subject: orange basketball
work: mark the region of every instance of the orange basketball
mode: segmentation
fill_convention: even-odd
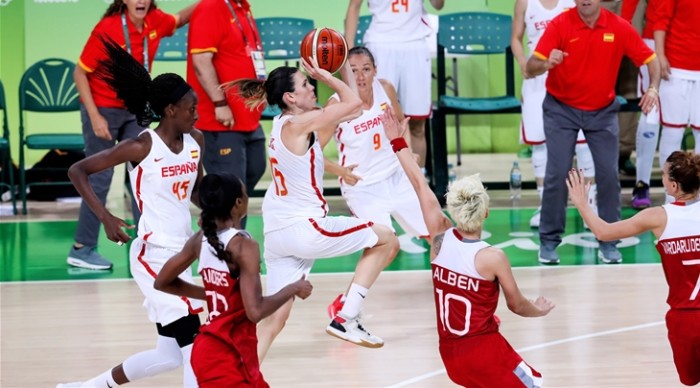
[[[330,28],[323,28],[310,30],[303,39],[301,44],[300,51],[301,56],[309,61],[313,58],[317,60],[319,67],[333,73],[337,71],[342,67],[346,60],[348,51],[346,42],[342,34]]]

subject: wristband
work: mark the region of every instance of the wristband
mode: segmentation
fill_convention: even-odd
[[[408,148],[408,145],[404,137],[399,137],[390,141],[392,148],[395,153],[405,148]]]
[[[213,101],[213,105],[216,107],[224,107],[228,105],[227,101],[224,98],[223,100]]]

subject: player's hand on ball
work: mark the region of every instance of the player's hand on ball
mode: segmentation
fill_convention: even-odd
[[[311,57],[311,62],[304,58],[301,58],[302,65],[308,76],[313,79],[325,82],[333,77],[331,73],[319,67],[317,61]]]

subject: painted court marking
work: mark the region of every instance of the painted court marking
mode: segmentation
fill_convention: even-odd
[[[665,321],[656,321],[649,323],[624,327],[617,329],[608,330],[589,334],[571,337],[559,340],[551,341],[536,345],[526,347],[515,350],[519,353],[524,353],[529,351],[542,349],[557,345],[610,335],[658,326],[663,325]],[[446,373],[444,368],[439,370],[420,375],[416,377],[406,380],[390,386],[387,388],[395,388],[408,386],[421,381]]]

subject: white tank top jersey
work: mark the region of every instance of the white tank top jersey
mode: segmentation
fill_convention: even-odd
[[[550,10],[546,9],[539,0],[528,0],[527,8],[525,14],[526,33],[528,39],[527,46],[529,55],[534,51],[547,26],[551,20],[566,10],[575,7],[575,4],[573,0],[559,0],[556,6]]]
[[[324,157],[317,135],[312,133],[313,142],[304,155],[297,155],[288,150],[284,145],[281,138],[281,133],[283,126],[292,116],[281,115],[274,118],[268,149],[271,171],[273,180],[267,190],[262,203],[262,210],[265,233],[281,229],[304,219],[320,217],[326,217],[328,210],[328,205],[323,195]]]
[[[700,221],[700,200],[691,203],[681,204],[669,204],[663,205],[667,215],[667,225],[658,240],[656,248],[660,254],[665,277],[669,286],[667,302],[672,309],[700,309]]]
[[[335,137],[338,149],[339,163],[342,167],[355,164],[359,166],[353,170],[354,174],[362,178],[355,186],[364,186],[373,184],[384,180],[392,175],[401,168],[398,158],[394,154],[391,144],[385,133],[380,117],[387,106],[392,105],[380,81],[375,78],[372,85],[373,89],[373,106],[367,110],[363,110],[362,115],[353,120],[340,123],[335,133]],[[331,98],[339,99],[336,93]],[[345,184],[341,179],[341,185]]]
[[[432,30],[427,17],[427,13],[423,4],[423,0],[409,0],[405,1],[389,0],[368,0],[368,8],[372,16],[370,24],[366,31],[363,39],[365,44],[379,42],[408,42],[425,39],[431,34]]]
[[[173,153],[153,130],[146,129],[152,140],[150,152],[137,166],[128,168],[133,193],[141,214],[138,229],[138,235],[143,240],[165,248],[181,249],[192,234],[192,219],[189,209],[193,187],[197,178],[201,150],[195,139],[190,134],[183,134],[183,148],[179,154]]]

